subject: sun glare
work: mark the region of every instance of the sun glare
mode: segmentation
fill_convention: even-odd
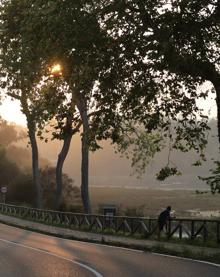
[[[51,70],[51,74],[54,75],[62,75],[62,68],[60,64],[56,64],[52,66]]]

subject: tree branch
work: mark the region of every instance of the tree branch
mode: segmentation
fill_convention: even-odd
[[[18,100],[21,100],[21,96],[17,95],[13,93],[9,93],[11,92],[7,93],[7,95]]]

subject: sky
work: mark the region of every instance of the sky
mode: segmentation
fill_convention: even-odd
[[[22,114],[20,107],[19,101],[17,100],[5,99],[0,106],[0,115],[6,120],[10,122],[13,122],[17,124],[22,126],[26,126],[26,119],[24,114]]]
[[[0,115],[5,119],[10,122],[13,122],[19,125],[26,126],[26,119],[24,115],[22,113],[20,107],[19,101],[17,100],[5,99],[0,106]],[[200,99],[199,101],[198,99],[198,104],[200,108],[204,109],[205,113],[211,118],[216,118],[217,112],[216,104],[215,99],[215,94],[210,93],[209,97],[205,100]]]

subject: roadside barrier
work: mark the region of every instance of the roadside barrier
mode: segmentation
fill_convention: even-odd
[[[108,216],[92,214],[88,214],[64,212],[49,210],[44,210],[28,207],[11,205],[0,203],[0,213],[28,220],[39,222],[50,225],[58,226],[76,230],[89,231],[104,234],[109,234],[129,236],[139,238],[157,238],[157,233],[158,227],[157,218],[136,217],[114,216]],[[216,243],[220,243],[220,220],[208,219],[176,218],[169,220],[165,228],[165,235],[167,239],[171,239],[183,240],[181,239],[196,240],[202,242],[212,241]]]

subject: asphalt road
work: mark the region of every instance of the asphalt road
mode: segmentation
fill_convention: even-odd
[[[47,277],[51,276],[56,277],[77,277],[92,276],[100,277],[104,276],[125,277],[137,276],[156,277],[216,277],[220,276],[220,267],[202,263],[174,258],[153,254],[119,248],[80,242],[56,238],[0,224],[0,276],[5,277]]]

